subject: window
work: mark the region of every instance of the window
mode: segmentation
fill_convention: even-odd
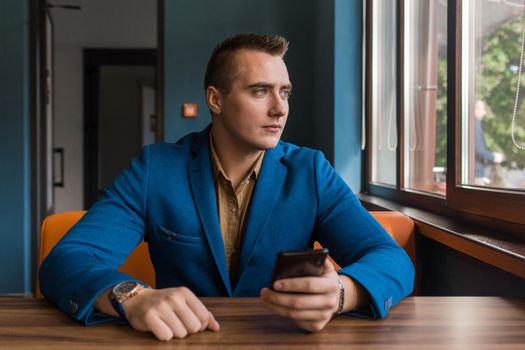
[[[447,143],[446,135],[447,121],[447,90],[446,86],[447,68],[447,35],[446,6],[441,2],[429,0],[405,0],[404,5],[404,46],[403,63],[404,71],[403,104],[404,136],[404,184],[405,188],[445,195],[446,189],[446,173],[447,161],[446,157]]]
[[[396,155],[398,138],[397,127],[397,107],[396,94],[397,86],[396,65],[397,60],[396,33],[397,24],[396,8],[397,0],[380,2],[379,6],[374,6],[372,18],[380,18],[381,20],[373,20],[372,41],[373,60],[372,69],[372,124],[378,126],[373,130],[372,139],[372,181],[389,185],[396,185]]]
[[[368,150],[368,192],[429,210],[445,212],[465,212],[525,224],[525,108],[525,78],[521,78],[525,33],[525,0],[409,0],[387,1],[372,0],[367,2],[368,34],[367,49],[369,78],[367,82],[366,113],[372,142]]]
[[[461,177],[461,184],[506,189],[525,189],[525,105],[523,95],[524,82],[521,77],[523,46],[524,19],[523,0],[505,1],[463,1],[462,36],[462,96],[461,121],[462,128]],[[521,95],[517,89],[518,84],[522,87]]]

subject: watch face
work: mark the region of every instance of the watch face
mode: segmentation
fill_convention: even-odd
[[[122,282],[118,284],[114,287],[113,292],[116,295],[126,295],[133,291],[137,286],[139,284],[135,281],[125,281],[127,282]]]

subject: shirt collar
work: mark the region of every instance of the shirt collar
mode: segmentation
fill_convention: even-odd
[[[225,173],[223,169],[219,158],[216,152],[213,138],[211,130],[209,136],[210,154],[211,152],[212,168],[214,181],[216,180],[218,175],[221,174],[225,179],[230,180]],[[246,178],[247,179],[252,177],[256,179],[258,178],[263,159],[264,157],[265,151],[262,151],[258,158],[254,163]]]

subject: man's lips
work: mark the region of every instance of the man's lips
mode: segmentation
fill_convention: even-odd
[[[280,124],[271,124],[273,125],[268,125],[264,126],[265,129],[273,131],[277,131],[283,128],[282,127]]]

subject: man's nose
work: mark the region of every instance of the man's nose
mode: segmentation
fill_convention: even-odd
[[[270,116],[275,117],[281,117],[286,115],[288,110],[288,101],[285,99],[283,99],[279,92],[273,94],[272,103],[271,107],[269,111]]]

